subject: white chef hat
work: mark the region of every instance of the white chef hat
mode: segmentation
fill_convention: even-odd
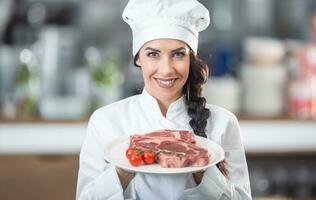
[[[156,39],[160,39],[164,38],[169,39],[177,39],[186,42],[194,52],[195,54],[197,53],[198,37],[199,32],[206,29],[210,22],[209,11],[200,3],[196,0],[130,0],[126,6],[122,15],[124,21],[130,25],[133,35],[133,55],[135,56],[142,46],[147,42]]]

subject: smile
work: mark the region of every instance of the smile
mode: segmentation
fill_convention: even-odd
[[[161,79],[155,78],[155,79],[159,86],[164,88],[168,88],[172,87],[177,79],[178,78],[174,79]]]

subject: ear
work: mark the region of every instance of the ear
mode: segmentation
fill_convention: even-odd
[[[141,66],[139,58],[139,56],[136,61],[136,63],[140,68]]]

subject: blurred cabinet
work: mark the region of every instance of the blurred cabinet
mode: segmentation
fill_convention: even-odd
[[[252,195],[256,197],[278,196],[295,200],[305,200],[316,199],[316,153],[312,154],[299,154],[294,154],[288,155],[280,154],[267,154],[258,156],[254,154],[247,155],[247,159],[252,192]]]
[[[75,199],[79,156],[77,155],[48,155],[44,156],[34,155],[0,155],[0,199],[7,200],[52,200],[66,200]]]

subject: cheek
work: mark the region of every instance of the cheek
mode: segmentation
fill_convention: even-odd
[[[152,73],[153,69],[152,63],[147,60],[146,58],[141,55],[141,62],[139,59],[139,65],[142,67],[140,67],[142,71],[143,77],[145,79],[147,79],[150,74]]]
[[[144,80],[148,80],[152,77],[150,76],[153,75],[155,71],[153,66],[145,65],[144,64],[141,68]]]
[[[183,82],[186,83],[189,78],[189,70],[187,70],[184,74],[186,75],[183,75],[183,80],[184,78]]]
[[[190,69],[190,60],[189,58],[186,62],[185,72],[186,76],[186,78],[187,80],[189,75]]]
[[[188,65],[186,69],[185,67],[185,70],[184,75],[185,73],[187,78],[189,76],[190,66]]]
[[[186,81],[189,75],[190,65],[186,62],[181,64],[178,66],[178,73],[180,73],[185,81]]]

